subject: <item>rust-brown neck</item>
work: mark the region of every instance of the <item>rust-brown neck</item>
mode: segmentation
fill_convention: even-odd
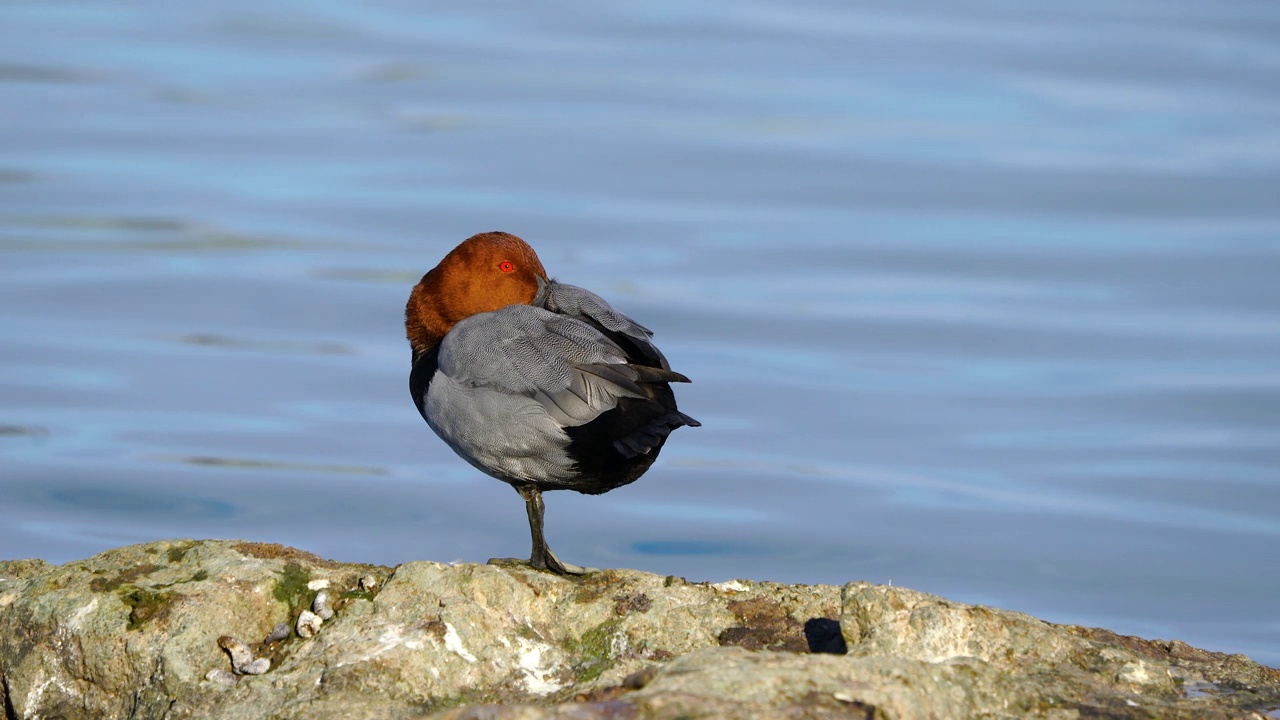
[[[415,360],[438,345],[456,321],[447,320],[439,304],[432,301],[431,294],[428,289],[432,284],[433,276],[439,273],[441,268],[437,267],[425,275],[413,289],[406,305],[405,316],[406,335],[412,349]]]
[[[416,359],[436,347],[455,324],[472,315],[496,310],[514,304],[527,304],[533,302],[539,288],[539,279],[545,280],[545,271],[533,250],[517,236],[493,231],[473,236],[455,248],[414,287],[407,304],[405,318],[406,334]]]

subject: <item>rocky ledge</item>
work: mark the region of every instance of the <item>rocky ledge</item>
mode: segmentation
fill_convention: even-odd
[[[38,560],[0,562],[0,699],[6,720],[45,718],[478,718],[1176,718],[1280,718],[1280,672],[1247,659],[1199,650],[1177,641],[1149,641],[1089,628],[1053,625],[1019,613],[958,603],[911,590],[856,582],[843,586],[802,586],[740,580],[710,584],[625,570],[610,570],[571,580],[521,567],[415,562],[393,568],[332,562],[290,547],[238,541],[168,541],[115,549],[86,560],[55,567]]]

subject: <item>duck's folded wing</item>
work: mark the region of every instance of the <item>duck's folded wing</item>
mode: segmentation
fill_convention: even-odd
[[[514,305],[495,312],[476,315],[456,325],[441,345],[438,369],[456,383],[475,392],[497,393],[511,397],[513,409],[524,398],[535,400],[562,427],[580,426],[615,407],[619,397],[645,397],[639,383],[683,380],[683,376],[668,370],[628,364],[626,352],[597,328],[571,316],[558,315],[543,308],[525,305]]]
[[[541,289],[535,302],[552,312],[580,320],[598,329],[626,352],[631,361],[668,370],[670,366],[661,352],[652,341],[652,332],[612,306],[602,298],[586,289],[549,280]]]

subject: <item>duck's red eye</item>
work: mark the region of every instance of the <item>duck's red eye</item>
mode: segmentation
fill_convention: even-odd
[[[503,261],[498,264],[498,267],[502,272],[507,273],[514,271],[514,266],[511,262],[507,261]]]

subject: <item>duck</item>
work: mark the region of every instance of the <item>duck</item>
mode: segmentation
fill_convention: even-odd
[[[528,566],[562,575],[582,575],[590,569],[563,562],[549,549],[544,532],[544,492],[560,489],[598,495],[634,482],[650,469],[673,430],[701,424],[678,409],[671,383],[689,383],[689,377],[674,371],[653,341],[653,333],[591,291],[550,278],[532,247],[516,235],[496,231],[476,234],[455,247],[413,287],[406,305],[404,331],[413,354],[408,387],[422,419],[458,456],[482,472],[512,486],[525,501],[532,542]]]

